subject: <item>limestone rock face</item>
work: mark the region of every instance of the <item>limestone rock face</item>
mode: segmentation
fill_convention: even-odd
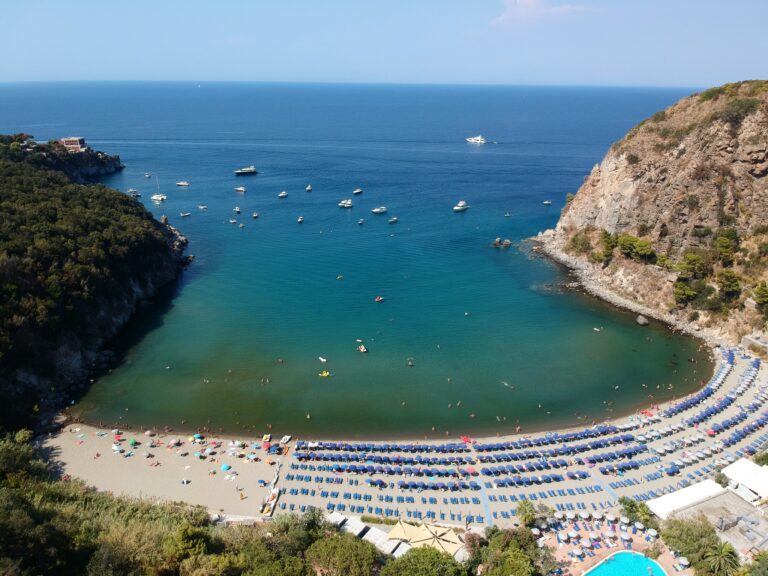
[[[588,228],[604,229],[612,233],[626,233],[647,238],[652,241],[657,252],[673,257],[679,256],[686,248],[701,245],[703,237],[698,231],[734,225],[741,236],[768,223],[768,87],[759,81],[727,86],[715,97],[690,96],[640,124],[614,145],[599,165],[595,166],[573,199],[564,209],[556,230],[564,244],[576,231]],[[746,112],[739,118],[740,105]]]

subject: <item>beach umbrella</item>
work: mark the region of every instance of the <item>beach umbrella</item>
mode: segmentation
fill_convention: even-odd
[[[578,547],[574,549],[573,553],[577,556],[582,556],[584,553],[582,548],[580,547]]]
[[[630,520],[625,516],[621,516],[620,521],[623,524],[629,524]]]
[[[612,539],[616,537],[616,536],[615,532],[611,531],[604,531],[603,533],[603,537],[605,538]]]
[[[202,435],[199,433],[197,433],[193,435],[194,439],[202,439]]]
[[[622,533],[621,535],[621,539],[627,541],[631,540],[631,536],[627,533]]]
[[[138,443],[137,440],[132,438],[132,439],[129,440],[129,444],[133,447],[134,446]]]
[[[231,466],[228,464],[222,464],[221,466],[221,470],[223,471],[227,471],[231,469]]]
[[[532,527],[531,532],[534,536],[538,537],[541,535],[541,531],[537,528],[533,528]]]
[[[576,531],[572,530],[571,530],[567,532],[569,539],[574,539],[578,538],[578,534]]]
[[[558,532],[558,539],[563,542],[567,542],[569,539],[568,534],[564,532],[560,532],[559,534]]]
[[[155,435],[155,432],[151,430],[147,430],[143,433],[147,436],[151,437]]]
[[[563,519],[565,516],[563,512],[559,511],[556,511],[554,515],[555,519],[556,519],[559,521],[563,520]]]
[[[590,532],[589,534],[589,538],[592,540],[599,540],[600,536],[595,532]]]
[[[569,510],[566,514],[566,518],[570,521],[574,520],[575,518],[576,517],[574,512],[570,511]]]
[[[593,514],[593,518],[596,520],[602,520],[603,518],[603,513],[598,511]]]
[[[590,513],[585,511],[583,511],[579,513],[579,517],[584,520],[589,520],[590,517]]]
[[[201,453],[200,452],[196,452],[195,451],[194,456],[199,459],[201,457]]]
[[[647,532],[650,537],[656,538],[658,535],[657,531],[655,529],[651,528],[649,528]]]
[[[589,540],[584,540],[581,542],[581,546],[582,546],[585,548],[591,549],[593,546],[592,542]]]
[[[537,525],[538,528],[543,531],[544,530],[548,529],[549,526],[547,522],[545,521],[540,521]]]
[[[643,531],[645,528],[645,527],[642,523],[638,521],[639,522],[635,522],[634,525],[637,530]]]
[[[678,560],[681,565],[688,567],[690,564],[689,560],[685,557],[680,557]]]

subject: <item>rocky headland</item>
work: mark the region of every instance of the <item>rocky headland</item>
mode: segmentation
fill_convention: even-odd
[[[761,336],[768,311],[768,106],[768,81],[747,81],[717,87],[689,96],[640,123],[614,144],[599,165],[595,166],[575,195],[569,194],[557,226],[538,235],[537,244],[551,257],[572,269],[587,290],[616,304],[659,319],[713,341],[739,343],[745,335]]]

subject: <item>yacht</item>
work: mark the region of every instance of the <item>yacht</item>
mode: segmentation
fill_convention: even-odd
[[[191,212],[180,212],[180,217],[185,218],[185,217],[189,217],[191,214]]]
[[[484,144],[486,143],[486,139],[481,135],[476,135],[478,136],[474,136],[466,138],[467,143],[480,144]]]
[[[251,165],[251,166],[246,167],[235,170],[234,173],[237,176],[254,175],[258,173],[255,167],[256,166]]]
[[[244,193],[246,192],[246,188],[244,186],[234,187],[235,192]]]
[[[127,195],[132,196],[130,197],[137,198],[141,196],[141,195],[136,189],[130,188],[129,188],[127,192]]]
[[[235,219],[229,219],[229,223],[232,224],[236,224],[237,222],[237,220]]]
[[[550,205],[553,203],[549,200],[545,200],[541,203],[544,205]]]
[[[381,207],[377,207],[371,210],[373,214],[383,214],[387,212],[387,208],[384,206],[379,206]]]
[[[283,190],[285,191],[281,191],[278,195],[278,198],[282,198],[280,199],[287,197],[288,195],[287,191]]]
[[[351,208],[353,207],[353,203],[351,199],[342,199],[338,204],[339,207],[344,208]]]
[[[469,207],[469,205],[464,200],[460,200],[453,208],[454,213],[455,212],[461,212],[466,211]]]
[[[208,206],[206,205],[198,205],[198,209],[201,210],[207,210]]]
[[[245,229],[245,224],[241,223],[239,224],[239,228],[243,229],[244,227]]]
[[[363,193],[363,189],[361,188],[357,188],[353,191],[353,195],[358,195]]]
[[[259,213],[257,212],[253,212],[252,217],[254,219],[258,219],[259,215]]]
[[[363,225],[364,223],[364,219],[360,218],[357,223],[359,225]]]
[[[397,217],[393,217],[388,220],[389,224],[394,224],[398,222],[398,218]]]
[[[504,215],[505,218],[509,218],[511,217],[511,213],[507,212]]]
[[[151,196],[151,200],[155,202],[162,202],[166,200],[167,196],[163,194],[158,193]]]
[[[301,224],[302,223],[304,222],[304,218],[303,216],[299,216],[297,219],[297,223]]]
[[[152,174],[148,172],[145,172],[144,175],[145,178],[151,178]]]
[[[307,185],[305,189],[307,193],[308,192],[312,192],[312,187],[310,183],[309,185]]]
[[[357,348],[358,352],[363,353],[367,353],[368,350],[367,349],[364,345],[365,344],[361,344],[357,346]]]
[[[180,181],[176,183],[176,186],[183,187],[187,187],[191,184],[187,181]]]
[[[237,205],[233,210],[235,213],[240,214],[241,210]]]

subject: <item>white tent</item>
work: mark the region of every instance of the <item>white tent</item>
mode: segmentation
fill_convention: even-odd
[[[742,458],[726,467],[722,470],[723,474],[731,481],[747,488],[754,493],[761,499],[768,499],[768,467],[759,465],[748,459]]]
[[[390,540],[387,533],[375,527],[371,527],[365,534],[362,539],[367,541],[374,545],[379,551],[385,554],[392,554],[399,544],[399,540]]]
[[[653,513],[661,519],[665,520],[677,511],[709,499],[724,492],[726,490],[710,478],[703,481],[662,496],[647,501],[647,505]]]
[[[359,537],[364,533],[368,526],[355,517],[350,517],[341,527],[342,531],[350,533],[357,537]]]

